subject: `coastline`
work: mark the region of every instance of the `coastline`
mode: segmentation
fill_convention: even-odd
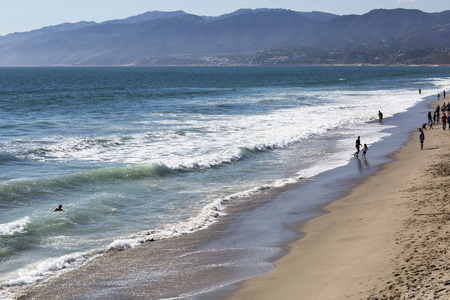
[[[379,170],[379,164],[392,160],[375,156],[369,151],[370,167],[359,160],[323,175],[316,183],[310,182],[305,186],[290,188],[263,195],[251,204],[232,204],[228,215],[221,217],[221,221],[207,229],[167,240],[147,243],[139,247],[122,251],[112,251],[76,270],[66,273],[55,279],[41,283],[22,294],[18,299],[56,299],[63,296],[67,299],[93,298],[128,299],[160,299],[165,298],[186,299],[216,299],[228,297],[242,281],[268,272],[273,269],[273,261],[286,253],[288,243],[301,238],[302,234],[294,229],[306,220],[324,214],[322,209],[328,202],[332,206],[335,200],[341,198],[359,182],[369,180],[365,177]],[[393,153],[392,147],[398,150],[411,134],[403,129],[399,134],[394,133],[389,141],[374,145],[371,149],[374,153]],[[311,212],[298,211],[297,202],[309,196],[315,199],[310,208]],[[407,112],[403,121],[410,122],[412,112]],[[163,283],[151,276],[158,276],[168,281]],[[326,187],[329,191],[324,193],[321,187]],[[417,116],[418,107],[412,114]],[[258,299],[252,295],[247,298]],[[179,271],[176,277],[170,277]],[[180,265],[184,269],[180,273]],[[395,141],[399,138],[402,142]]]
[[[350,191],[348,195],[327,205],[325,209],[328,213],[305,222],[298,230],[304,234],[302,238],[290,244],[288,254],[275,261],[275,270],[239,284],[239,289],[231,295],[230,299],[375,299],[438,298],[450,295],[450,276],[447,271],[450,267],[449,252],[450,240],[448,236],[450,229],[450,218],[446,215],[450,210],[446,189],[450,184],[450,165],[444,157],[450,153],[450,132],[443,131],[439,123],[431,130],[425,131],[426,138],[423,151],[419,150],[418,131],[412,132],[410,141],[402,148],[392,155],[393,161],[386,164],[379,171],[365,179]],[[433,103],[429,110],[433,111],[437,104],[442,105],[445,99]]]

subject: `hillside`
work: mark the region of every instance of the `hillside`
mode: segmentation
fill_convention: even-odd
[[[160,64],[186,64],[199,62],[199,57],[208,56],[200,60],[200,64],[225,64],[232,58],[234,64],[250,64],[246,54],[253,54],[274,49],[315,49],[309,55],[322,55],[329,56],[331,52],[348,53],[363,49],[378,52],[388,50],[393,53],[431,47],[445,49],[450,46],[450,10],[439,13],[427,13],[417,10],[375,10],[363,15],[353,15],[339,16],[321,12],[306,13],[279,9],[263,9],[255,10],[243,9],[230,14],[217,17],[196,16],[179,11],[173,12],[151,12],[121,20],[113,20],[101,23],[85,22],[48,27],[27,33],[17,33],[0,38],[0,66],[85,65],[137,65]],[[355,63],[367,63],[367,57],[361,54]],[[293,55],[305,57],[308,51],[298,51]],[[238,57],[245,57],[240,62]],[[322,60],[316,58],[315,63]]]

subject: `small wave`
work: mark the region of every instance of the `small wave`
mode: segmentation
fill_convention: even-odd
[[[299,182],[303,178],[285,178],[257,187],[230,195],[221,199],[217,199],[204,207],[198,215],[187,220],[172,224],[168,224],[163,228],[144,232],[137,236],[132,236],[128,238],[115,240],[109,247],[111,249],[123,250],[135,247],[144,243],[164,239],[195,232],[196,231],[205,229],[218,220],[222,216],[226,214],[225,209],[225,205],[229,202],[234,200],[247,198],[273,188],[277,188],[292,184]]]
[[[240,147],[241,152],[243,156],[250,155],[248,154],[253,154],[261,152],[264,152],[271,149],[270,147],[260,146],[256,146],[251,148],[247,147]]]
[[[78,143],[74,145],[73,144],[71,150],[77,151],[94,147],[105,147],[118,146],[123,145],[123,141],[113,140],[102,138],[99,138],[95,139],[85,139]]]
[[[28,193],[26,194],[45,192],[48,188],[57,187],[70,186],[95,182],[114,180],[116,179],[121,180],[147,178],[166,175],[173,171],[163,164],[154,163],[156,164],[144,164],[121,167],[112,167],[102,168],[84,172],[80,172],[61,176],[60,177],[29,181],[28,180],[18,181],[11,181],[0,184],[0,194],[10,195],[20,193],[18,194]]]
[[[223,209],[224,205],[224,201],[217,199],[217,200],[205,206],[197,216],[188,219],[188,220],[166,225],[164,228],[150,231],[143,232],[138,236],[134,236],[124,239],[118,239],[111,243],[109,247],[112,249],[122,250],[134,247],[147,242],[165,239],[190,233],[207,228],[221,216],[225,214]]]
[[[112,167],[102,168],[94,170],[72,174],[64,176],[63,179],[73,181],[79,182],[104,180],[113,179],[137,179],[150,177],[157,176],[163,176],[173,171],[163,163],[151,163],[149,164],[141,164],[133,165],[122,167]]]
[[[91,255],[80,253],[73,253],[57,258],[50,258],[38,263],[34,266],[23,268],[18,271],[18,277],[14,279],[5,282],[0,286],[5,287],[21,286],[35,283],[43,279],[53,275],[58,274],[62,271],[67,271],[72,270],[79,267],[83,264],[98,256],[100,254],[95,255]]]
[[[21,160],[19,158],[12,155],[11,155],[4,153],[0,153],[0,164],[5,165],[12,162],[17,162]]]
[[[28,216],[23,218],[9,223],[1,224],[0,225],[0,236],[10,236],[18,233],[22,233],[25,229],[26,225],[30,223],[30,219]]]
[[[90,154],[102,151],[108,148],[113,148],[123,146],[127,140],[122,138],[113,137],[109,138],[97,138],[89,139],[85,138],[79,139],[75,137],[67,139],[63,139],[57,136],[52,138],[31,141],[19,140],[15,140],[14,143],[24,145],[23,149],[16,150],[14,155],[21,159],[41,160],[46,159],[60,159],[77,155],[77,153],[90,153]],[[92,157],[88,157],[90,160]]]
[[[199,158],[195,158],[191,161],[185,161],[178,164],[173,164],[168,168],[173,171],[180,170],[187,170],[208,169],[213,168],[232,163],[238,162],[255,154],[277,149],[285,148],[293,144],[297,143],[300,139],[297,140],[287,141],[281,143],[265,144],[260,144],[248,147],[246,146],[237,147],[235,150],[225,154],[217,154],[210,157],[205,158],[204,160],[200,160]]]
[[[200,169],[212,168],[224,164],[226,164],[240,160],[245,156],[244,152],[251,152],[251,150],[242,150],[241,152],[224,159],[217,159],[208,162],[194,161],[192,163],[186,162],[182,164],[176,164],[169,167],[164,162],[159,162],[131,165],[120,167],[108,167],[69,174],[53,178],[47,178],[39,180],[14,180],[0,184],[0,194],[9,195],[39,193],[44,192],[54,187],[60,188],[66,186],[82,185],[92,183],[105,182],[117,180],[134,180],[165,176],[179,172],[194,171]]]

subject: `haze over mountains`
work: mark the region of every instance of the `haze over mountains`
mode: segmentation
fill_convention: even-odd
[[[308,53],[325,53],[336,52],[345,53],[359,49],[386,51],[388,47],[392,53],[402,51],[439,48],[441,52],[450,47],[450,10],[439,13],[427,13],[417,10],[396,9],[392,10],[374,10],[362,15],[352,15],[340,16],[322,12],[306,13],[280,9],[243,9],[230,14],[215,17],[195,16],[182,11],[168,12],[150,12],[120,20],[113,20],[101,23],[90,22],[68,23],[23,33],[16,33],[0,37],[0,66],[115,65],[190,64],[185,58],[202,56],[202,64],[226,64],[230,60],[226,56],[255,55],[259,52],[274,49],[297,49],[295,56],[307,62]],[[232,63],[253,64],[247,58],[240,62],[236,61]],[[365,63],[364,58],[358,63]]]

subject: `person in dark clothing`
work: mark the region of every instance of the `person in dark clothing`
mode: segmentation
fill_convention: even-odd
[[[359,155],[361,144],[360,140],[360,136],[358,136],[358,137],[355,144],[356,150],[356,152],[354,154],[355,157],[358,157]]]

